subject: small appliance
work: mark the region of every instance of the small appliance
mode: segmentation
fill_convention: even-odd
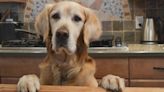
[[[154,44],[158,43],[158,36],[154,26],[154,19],[152,18],[147,18],[145,23],[142,37],[142,43],[145,44]]]

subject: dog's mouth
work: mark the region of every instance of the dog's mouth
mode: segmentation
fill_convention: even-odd
[[[69,49],[67,45],[68,44],[62,44],[58,43],[57,45],[56,43],[56,48],[54,48],[55,52],[57,53],[55,54],[60,54],[65,53],[69,55],[73,54]]]
[[[67,45],[68,41],[67,43],[68,39],[66,39],[60,38],[60,39],[56,37],[56,48],[55,49],[56,53],[58,53],[59,54],[64,52],[67,53],[69,52]]]

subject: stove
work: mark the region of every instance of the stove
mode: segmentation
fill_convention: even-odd
[[[91,42],[90,45],[90,47],[112,47],[113,46],[112,41],[112,39],[102,39],[100,40]]]
[[[45,43],[41,40],[31,40],[27,39],[29,40],[12,40],[2,41],[1,45],[2,43],[2,47],[45,47]],[[112,44],[112,40],[110,39],[102,39],[100,40],[91,42],[90,45],[90,47],[112,47],[113,45]]]
[[[9,40],[7,41],[2,41],[1,45],[2,43],[2,47],[45,47],[45,45],[42,40]]]

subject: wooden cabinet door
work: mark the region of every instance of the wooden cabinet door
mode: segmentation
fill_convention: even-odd
[[[1,80],[0,78],[1,83],[13,83],[17,82],[20,77],[27,74],[35,74],[39,75],[39,70],[38,66],[39,64],[43,59],[43,57],[36,57],[30,56],[32,57],[28,56],[21,57],[17,56],[19,57],[0,57],[0,74]]]
[[[96,61],[96,66],[97,66],[96,70],[97,70],[95,75],[97,79],[100,79],[106,75],[110,74],[114,75],[119,76],[125,79],[125,82],[126,86],[129,86],[129,82],[128,71],[128,58],[123,58],[112,57],[108,58],[94,58]]]
[[[39,69],[38,67],[39,63],[44,59],[37,57],[0,57],[0,63],[1,77],[8,77],[6,76],[11,77],[19,77],[23,75],[28,74],[34,73],[35,74],[39,74]]]
[[[133,79],[164,79],[164,57],[145,57],[141,58],[131,58],[129,59],[130,67],[130,77]]]
[[[96,78],[101,78],[106,75],[109,74],[111,74],[119,76],[124,78],[128,78],[128,58],[122,58],[112,57],[110,58],[95,58],[96,62],[97,69],[96,74]]]
[[[139,57],[137,58],[129,58],[130,72],[130,86],[137,87],[164,87],[164,57]]]

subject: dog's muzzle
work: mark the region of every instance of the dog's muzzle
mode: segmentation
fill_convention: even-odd
[[[55,36],[55,48],[52,49],[55,50],[56,53],[59,54],[64,52],[68,54],[72,54],[72,51],[69,46],[69,42],[70,36],[69,31],[66,27],[63,27],[59,28],[56,32],[54,36]]]
[[[67,30],[65,29],[61,29],[57,31],[56,34],[56,44],[58,48],[62,47],[66,47],[67,46],[68,38],[69,38],[69,34]]]

